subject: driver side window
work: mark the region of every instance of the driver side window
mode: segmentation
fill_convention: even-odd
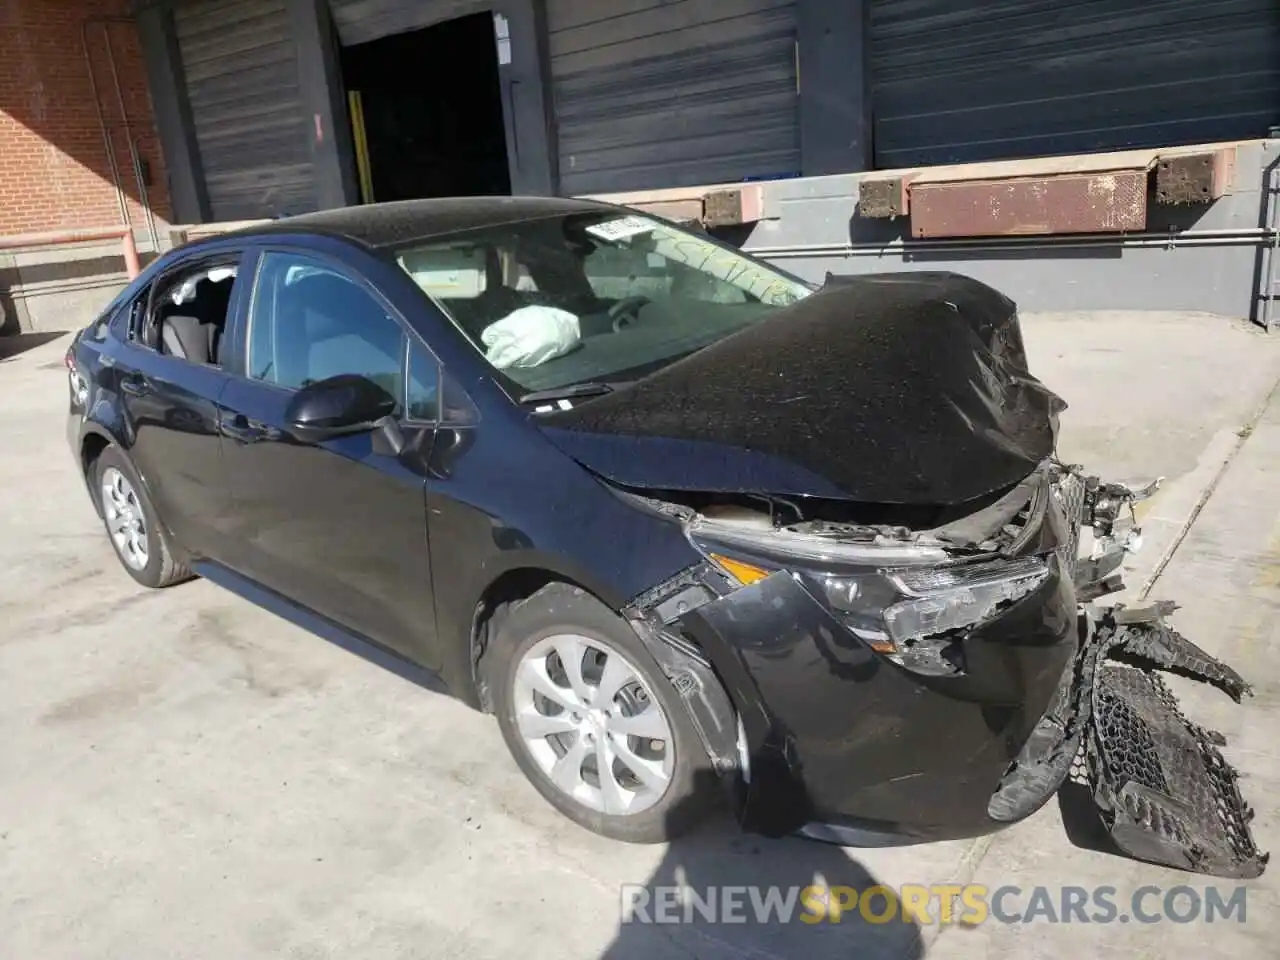
[[[321,261],[292,253],[268,252],[263,255],[251,304],[247,366],[249,377],[293,390],[339,374],[357,374],[368,378],[402,401],[404,396],[405,335],[399,323],[365,287]]]

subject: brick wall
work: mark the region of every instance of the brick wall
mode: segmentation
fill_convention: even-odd
[[[95,16],[126,16],[130,0],[0,0],[0,164],[0,235],[121,224],[121,214],[98,118],[81,32],[84,21]],[[140,43],[133,23],[113,23],[108,26],[129,128],[139,153],[152,168],[147,194],[157,218],[168,219],[169,206],[163,160],[155,128]],[[146,224],[107,51],[103,25],[95,22],[88,27],[92,68],[133,226]]]

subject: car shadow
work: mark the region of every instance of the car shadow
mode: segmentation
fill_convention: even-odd
[[[65,335],[65,331],[0,335],[0,363],[8,361],[28,351]]]
[[[813,888],[850,888],[860,895],[881,883],[840,847],[800,838],[769,839],[744,833],[723,807],[696,829],[671,842],[656,869],[647,878],[619,891],[619,930],[613,942],[600,954],[600,960],[662,960],[684,956],[708,960],[839,957],[863,960],[918,960],[926,953],[920,929],[913,919],[905,921],[896,911],[886,919],[887,901],[880,893],[871,895],[868,920],[857,907],[833,912]],[[718,790],[718,781],[712,776],[705,789]],[[675,810],[668,819],[679,819],[683,811]]]

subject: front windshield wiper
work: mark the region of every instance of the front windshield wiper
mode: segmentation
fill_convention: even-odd
[[[531,392],[520,397],[519,401],[522,405],[562,400],[599,396],[614,392],[614,386],[603,382],[592,382],[588,381],[554,388]]]

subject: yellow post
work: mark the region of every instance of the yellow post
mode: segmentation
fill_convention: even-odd
[[[368,150],[361,94],[359,90],[348,91],[349,107],[362,203],[370,203],[374,202],[371,168]]]

